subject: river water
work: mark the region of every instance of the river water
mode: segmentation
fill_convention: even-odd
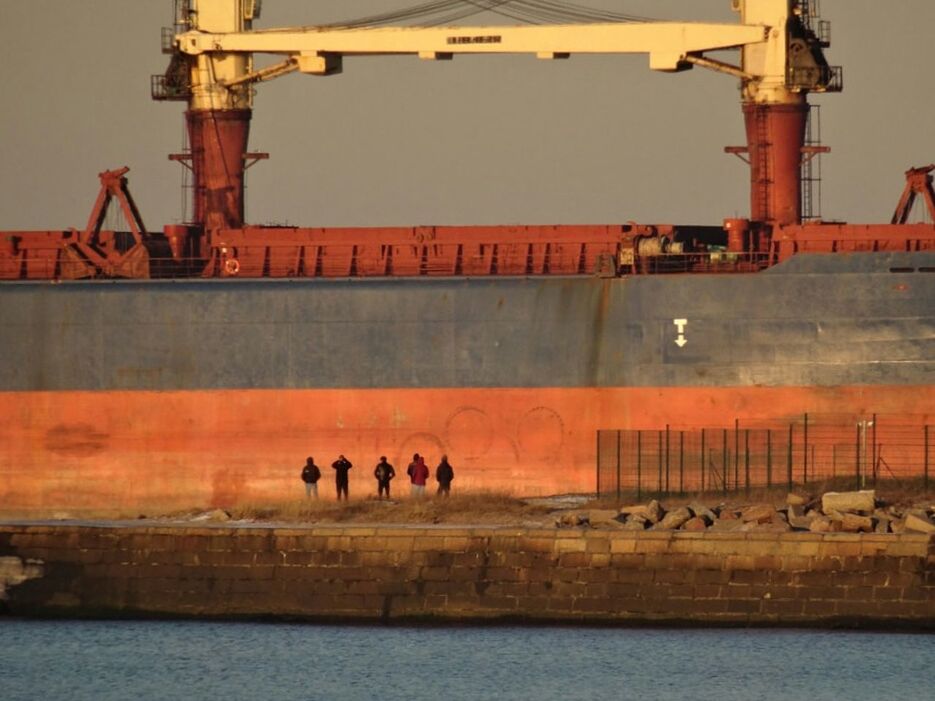
[[[931,699],[935,685],[935,635],[784,630],[700,630],[489,627],[432,627],[428,628],[196,622],[79,622],[0,619],[0,697],[3,701],[68,699],[123,700],[209,699],[219,701],[242,699],[400,700],[515,699],[538,701],[584,699],[715,700],[788,699],[814,701],[818,700]]]

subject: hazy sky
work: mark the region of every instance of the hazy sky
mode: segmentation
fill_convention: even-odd
[[[343,75],[325,78],[292,75],[258,87],[250,146],[272,156],[249,171],[246,216],[253,223],[287,223],[307,226],[530,223],[712,223],[749,212],[747,167],[722,148],[744,142],[736,79],[698,69],[677,75],[651,73],[645,56],[582,57],[552,62],[525,57],[457,57],[451,62],[424,62],[412,57],[347,59]],[[130,186],[150,230],[181,220],[181,167],[165,156],[182,148],[183,103],[153,103],[149,96],[149,75],[164,72],[168,58],[160,53],[160,27],[172,23],[172,0],[0,0],[0,81],[4,95],[0,112],[0,230],[83,227],[97,190],[98,171],[130,165]],[[933,0],[822,0],[823,17],[832,22],[831,63],[844,65],[845,93],[811,98],[822,107],[823,140],[834,151],[823,159],[823,216],[857,222],[887,222],[898,198],[905,168],[935,161],[930,34],[935,21]],[[265,0],[259,27],[311,24],[414,5],[423,0]],[[581,4],[667,19],[734,21],[729,0],[575,0]]]

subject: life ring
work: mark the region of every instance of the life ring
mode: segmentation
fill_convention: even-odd
[[[239,261],[235,258],[230,258],[224,261],[224,270],[227,275],[232,276],[237,275],[240,270],[240,265]]]

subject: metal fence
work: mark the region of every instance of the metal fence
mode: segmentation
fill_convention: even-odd
[[[935,456],[935,427],[926,423],[923,418],[906,415],[878,415],[860,416],[806,414],[794,420],[773,420],[742,423],[736,419],[731,428],[690,428],[666,426],[662,429],[640,430],[600,430],[597,436],[597,490],[599,495],[619,495],[625,492],[665,494],[720,491],[724,493],[779,486],[791,487],[837,478],[850,478],[858,489],[881,480],[921,478],[927,489]]]

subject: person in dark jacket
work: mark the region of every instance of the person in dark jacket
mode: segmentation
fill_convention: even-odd
[[[348,471],[352,468],[352,464],[342,453],[338,459],[332,464],[332,468],[336,471],[335,473],[337,496],[340,501],[342,493],[346,502],[348,499]]]
[[[380,462],[375,466],[374,475],[378,483],[378,498],[382,498],[385,492],[386,499],[390,499],[390,482],[395,476],[395,471],[392,465],[387,462],[386,456],[380,456]]]
[[[437,495],[449,496],[451,483],[454,478],[454,472],[452,467],[448,461],[447,455],[442,455],[440,463],[437,467],[435,476],[438,483],[438,488]]]
[[[309,498],[313,496],[317,500],[318,494],[317,483],[321,476],[320,470],[314,462],[314,458],[310,456],[302,470],[301,475],[301,480],[305,483],[306,493],[306,497]]]

